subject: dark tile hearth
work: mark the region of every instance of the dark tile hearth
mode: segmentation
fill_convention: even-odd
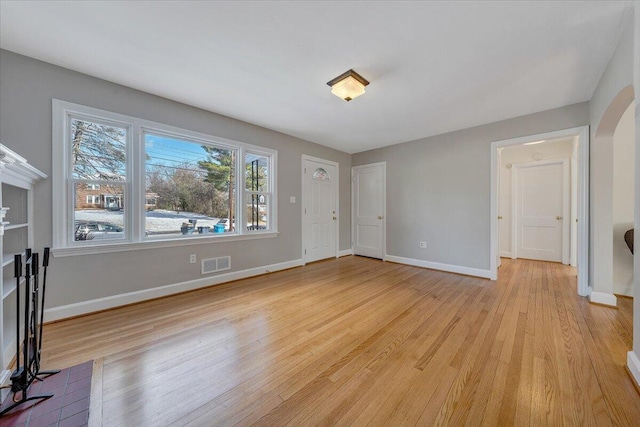
[[[0,419],[0,426],[5,427],[46,427],[50,426],[67,427],[76,427],[87,426],[88,422],[89,406],[93,361],[89,361],[66,369],[55,375],[46,378],[42,381],[34,381],[29,389],[28,395],[33,396],[40,393],[53,392],[54,396],[49,399],[42,401],[27,402],[23,405],[18,407]],[[11,404],[13,395],[9,394],[5,399],[0,410]]]

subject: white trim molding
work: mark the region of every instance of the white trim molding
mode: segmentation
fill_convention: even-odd
[[[632,376],[636,383],[636,387],[640,387],[640,360],[636,354],[632,351],[627,352],[627,367]]]
[[[131,304],[184,292],[198,289],[273,272],[303,266],[302,259],[290,261],[222,274],[153,288],[75,303],[63,306],[46,309],[44,315],[45,322],[55,321]]]
[[[487,270],[448,264],[402,257],[390,255],[386,254],[385,257],[386,261],[392,262],[425,268],[472,276],[491,279],[491,272]]]
[[[589,301],[592,303],[600,304],[615,307],[617,306],[617,297],[613,294],[598,292],[592,291],[589,296]]]
[[[337,258],[338,258],[346,256],[353,255],[353,250],[351,247],[350,249],[344,250],[339,250]]]

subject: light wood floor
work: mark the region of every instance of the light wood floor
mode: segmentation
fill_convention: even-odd
[[[552,263],[504,260],[497,282],[356,257],[345,257],[58,323],[45,327],[44,368],[65,367],[96,358],[96,383],[92,397],[98,408],[90,416],[106,426],[319,425],[520,425],[640,425],[640,398],[625,371],[626,353],[631,347],[631,300],[620,299],[620,310],[593,305],[576,295],[575,269]]]

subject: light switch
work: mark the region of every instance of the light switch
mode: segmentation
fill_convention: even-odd
[[[295,202],[296,204],[296,198],[295,196],[291,196],[290,199],[290,203],[294,204]]]

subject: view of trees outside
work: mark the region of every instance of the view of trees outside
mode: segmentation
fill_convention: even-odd
[[[73,178],[89,180],[124,181],[126,177],[126,129],[74,119],[71,123],[72,152],[73,160]]]
[[[154,229],[152,218],[157,217],[158,211],[171,211],[177,214],[183,213],[196,214],[200,218],[186,218],[177,233],[192,232],[181,227],[193,225],[194,232],[199,224],[205,227],[211,227],[205,232],[212,232],[215,225],[210,220],[227,218],[227,224],[224,231],[233,231],[233,218],[235,194],[235,164],[236,150],[209,146],[159,135],[147,134],[145,138],[146,156],[146,184],[147,195],[156,195],[155,213],[148,212],[146,230],[148,234],[156,234],[161,231]],[[193,224],[194,219],[197,223]]]
[[[146,210],[145,229],[147,236],[174,234],[210,233],[218,223],[218,231],[230,232],[235,229],[236,167],[237,149],[217,147],[157,134],[148,133],[144,135],[146,188],[145,203]],[[118,185],[126,180],[126,129],[88,121],[73,120],[71,132],[73,160],[72,176],[76,181],[76,227],[90,223],[98,223],[100,229],[105,228],[101,224],[112,224],[121,228],[119,236],[106,234],[99,238],[121,238],[123,234],[123,222],[125,205],[124,186]],[[252,229],[265,229],[267,223],[268,157],[246,154],[245,167],[246,190],[250,199],[247,203],[247,228]]]
[[[267,157],[248,153],[245,157],[245,189],[249,199],[246,204],[246,209],[247,227],[252,230],[261,229],[266,229],[268,222],[268,206],[269,202],[268,197],[268,179],[269,161]]]
[[[75,202],[74,217],[74,241],[92,240],[99,235],[98,227],[102,230],[100,238],[123,239],[124,205],[125,188],[122,184],[126,179],[126,154],[127,132],[125,128],[76,119],[72,119],[71,124],[70,135],[72,147],[72,168],[71,175],[76,181],[74,185]],[[99,221],[86,213],[86,208],[99,209],[109,213],[109,221]],[[104,225],[108,225],[109,232],[105,231]],[[101,181],[101,185],[91,181]]]

